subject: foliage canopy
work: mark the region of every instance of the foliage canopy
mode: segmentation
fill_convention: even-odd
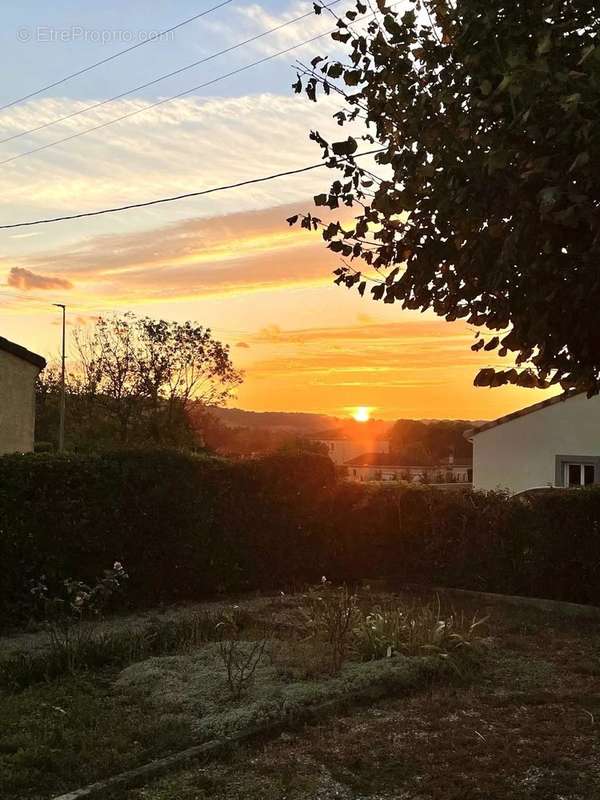
[[[229,347],[213,337],[211,330],[189,321],[179,323],[128,314],[99,318],[92,329],[79,328],[74,332],[76,356],[74,365],[68,376],[69,447],[84,449],[88,446],[159,445],[180,446],[194,441],[190,417],[192,408],[223,405],[243,378],[231,362]],[[60,374],[51,368],[40,376],[38,387],[38,420],[42,434],[53,427]]]
[[[412,0],[409,10],[377,0],[380,14],[367,14],[367,6],[360,0],[338,23],[332,39],[347,46],[348,61],[319,56],[300,68],[295,90],[316,101],[318,92],[343,94],[348,108],[335,114],[340,127],[361,119],[369,131],[362,138],[383,148],[375,157],[383,176],[376,176],[356,162],[358,142],[353,136],[331,144],[315,131],[311,133],[331,168],[344,167],[343,178],[315,198],[316,205],[337,209],[341,204],[360,209],[350,226],[302,214],[302,225],[310,230],[319,228],[330,249],[346,259],[337,271],[336,282],[366,292],[369,267],[382,273],[370,290],[374,299],[424,311],[429,309],[450,321],[461,319],[486,331],[477,333],[473,349],[513,355],[517,369],[482,369],[476,377],[476,385],[497,386],[508,383],[536,388],[557,384],[594,393],[600,389],[600,331],[596,319],[600,296],[600,177],[595,167],[600,161],[600,21],[596,2],[585,0]],[[366,15],[369,20],[364,34],[357,25]]]

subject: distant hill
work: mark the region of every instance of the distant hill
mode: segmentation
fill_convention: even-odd
[[[300,435],[309,435],[336,429],[357,426],[351,420],[329,415],[301,412],[257,412],[234,408],[211,408],[209,413],[229,428],[249,428],[276,431],[290,431]],[[378,420],[373,419],[369,424],[376,427],[383,434],[393,426],[394,421]],[[420,421],[428,424],[440,422],[445,420],[425,419]],[[477,420],[470,423],[475,427],[480,426],[484,421]]]
[[[219,420],[224,425],[231,428],[246,428],[293,431],[299,434],[307,434],[341,424],[341,420],[335,417],[311,413],[295,412],[256,412],[233,408],[210,408],[210,414]]]

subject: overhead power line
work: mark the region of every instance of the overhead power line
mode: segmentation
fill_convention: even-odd
[[[148,88],[210,61],[216,58],[234,51],[309,17],[314,16],[314,10],[291,19],[231,46],[222,49],[200,59],[119,94],[77,110],[69,114],[54,119],[37,126],[1,139],[0,145],[40,131],[52,126],[89,112]],[[322,7],[329,8],[337,4],[342,0],[334,0],[328,5]]]
[[[89,72],[98,67],[114,60],[138,48],[148,44],[193,22],[232,2],[232,0],[224,0],[224,1],[173,26],[163,31],[157,33],[127,48],[53,82],[1,106],[0,111],[2,111],[36,96],[57,86],[64,84],[70,80]]]
[[[318,163],[257,178],[249,179],[226,185],[164,198],[88,212],[84,212],[57,217],[10,224],[0,225],[0,230],[4,230],[34,226],[103,215],[179,201],[185,199],[193,198],[246,186],[270,181],[279,178],[303,173],[334,164],[341,164],[348,161],[348,156],[331,161]],[[382,152],[386,148],[379,148],[354,154],[350,157],[354,159]]]
[[[51,148],[107,127],[121,121],[132,117],[186,96],[233,76],[272,60],[316,41],[335,32],[339,28],[333,28],[279,51],[188,89],[114,118],[105,122],[63,138],[15,155],[0,161],[0,166]],[[366,15],[356,19],[355,23],[367,18],[371,18],[374,15]]]
[[[186,90],[119,116],[100,124],[47,144],[32,149],[0,161],[0,166],[67,142],[88,134],[105,128],[116,123],[191,94],[201,89],[209,86],[285,54],[330,34],[333,31],[329,30],[323,33],[278,52],[270,55]]]

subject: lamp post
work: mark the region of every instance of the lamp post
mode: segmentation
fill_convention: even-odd
[[[66,307],[64,304],[56,303],[52,305],[62,310],[62,344],[61,367],[61,381],[60,404],[58,450],[60,453],[64,452],[65,414],[65,396],[66,392],[65,383],[66,342]]]

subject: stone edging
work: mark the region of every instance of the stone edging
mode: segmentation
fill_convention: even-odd
[[[283,732],[345,710],[353,705],[381,699],[414,687],[410,681],[404,686],[398,685],[392,693],[387,685],[375,686],[356,694],[335,698],[313,706],[308,706],[291,719],[284,719],[246,729],[223,739],[212,740],[192,747],[73,791],[54,797],[50,800],[86,800],[100,797],[114,790],[130,788],[146,783],[148,780],[159,777],[205,756],[226,751],[235,745],[262,736],[272,737]]]

